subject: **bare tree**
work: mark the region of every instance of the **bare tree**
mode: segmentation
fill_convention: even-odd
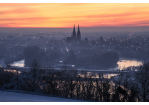
[[[144,102],[149,101],[148,97],[149,99],[149,62],[145,62],[144,64],[140,66],[138,70],[135,74],[136,79],[136,83],[138,83],[138,85],[139,83],[138,90],[139,88],[138,93],[141,97],[143,101]]]
[[[39,81],[41,80],[39,80],[41,75],[40,70],[39,66],[40,67],[39,63],[35,60],[34,59],[30,65],[30,68],[31,72],[30,70],[31,81],[30,79],[32,86],[32,91],[34,92],[39,86],[38,80]]]

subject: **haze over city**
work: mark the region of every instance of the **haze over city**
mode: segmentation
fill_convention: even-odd
[[[77,102],[83,101],[116,102],[149,102],[149,24],[149,3],[0,3],[0,93],[1,91],[0,101],[46,101],[51,102],[51,100],[60,102],[62,99],[53,98],[53,96],[60,96],[64,98],[68,97],[73,99],[65,101]],[[39,95],[45,95],[51,99],[45,98],[36,100],[33,98],[36,93]],[[25,98],[22,94],[25,94],[30,92],[30,99]],[[16,95],[14,97],[22,96],[16,100],[12,98],[12,95]],[[3,97],[8,95],[9,100]],[[20,95],[15,92],[20,92]],[[8,93],[7,91],[12,91]]]

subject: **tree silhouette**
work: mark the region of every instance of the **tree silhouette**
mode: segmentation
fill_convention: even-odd
[[[149,92],[149,62],[144,62],[143,65],[140,66],[138,70],[138,72],[137,70],[135,74],[136,80],[136,82],[140,84],[139,86],[139,90],[140,90],[138,94],[142,97],[143,102],[146,102],[148,100]]]

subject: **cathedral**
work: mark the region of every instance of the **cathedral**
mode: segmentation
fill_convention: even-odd
[[[75,24],[73,30],[71,37],[67,37],[66,41],[68,42],[81,41],[81,33],[79,28],[79,24],[78,27],[77,35],[75,29]]]

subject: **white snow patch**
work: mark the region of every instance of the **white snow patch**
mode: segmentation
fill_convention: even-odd
[[[83,100],[79,99],[81,100],[75,99],[77,100],[73,99],[70,99],[57,97],[45,96],[41,95],[29,94],[22,93],[10,92],[6,91],[8,92],[4,91],[0,91],[0,102],[88,102]]]

